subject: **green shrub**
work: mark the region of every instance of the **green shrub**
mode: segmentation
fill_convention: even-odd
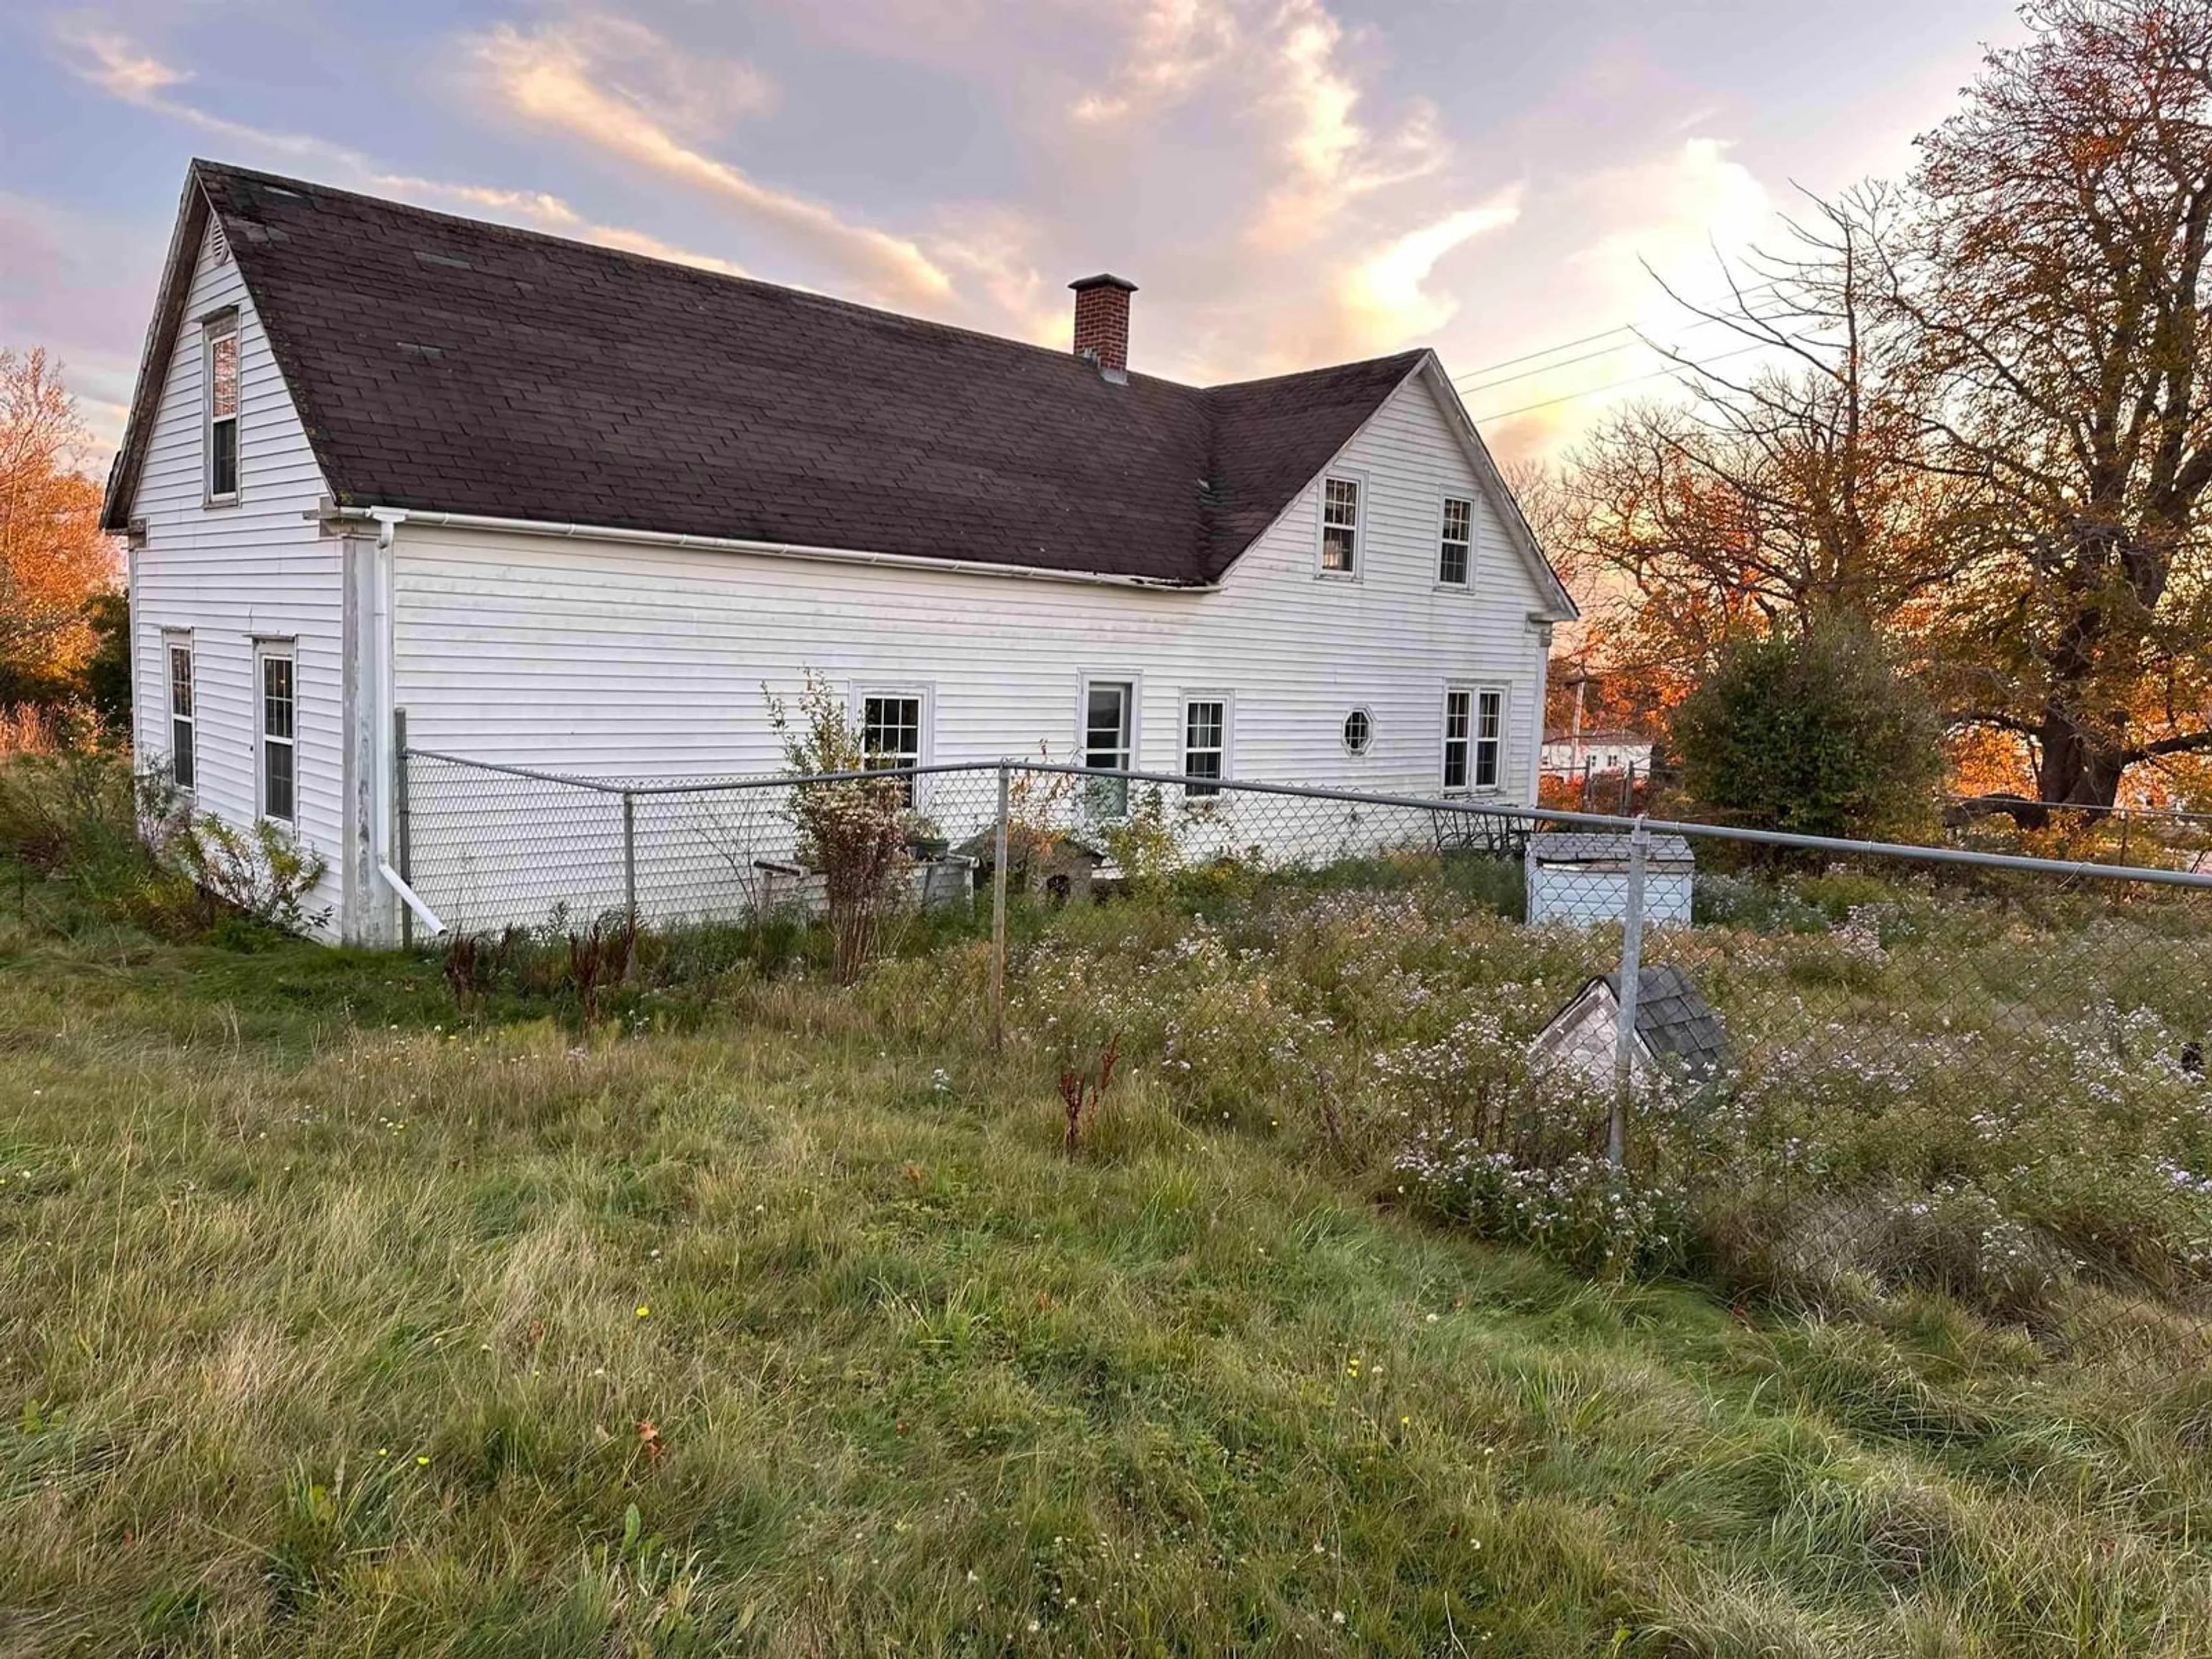
[[[79,674],[83,695],[98,717],[112,729],[122,731],[129,729],[131,705],[129,600],[126,591],[118,590],[96,594],[85,605],[84,614],[94,635],[94,647]]]
[[[169,939],[198,939],[221,926],[223,943],[246,947],[269,935],[304,933],[323,922],[328,911],[309,911],[307,902],[326,868],[326,860],[299,845],[287,831],[264,819],[243,830],[209,814],[193,812],[164,768],[134,772],[128,754],[94,722],[76,732],[76,741],[52,754],[14,756],[0,765],[0,853],[49,878],[69,882],[99,910]]]
[[[126,754],[95,728],[66,734],[72,739],[52,753],[19,753],[0,763],[0,849],[44,873],[57,874],[134,855],[143,842],[140,831],[140,785],[133,777]]]
[[[218,906],[253,927],[285,934],[307,933],[327,920],[328,908],[309,912],[307,902],[327,868],[327,860],[301,845],[287,830],[264,818],[243,831],[211,815],[193,813],[178,821],[156,854],[167,855],[198,890],[211,897]]]
[[[1695,805],[1716,821],[1752,828],[1833,836],[1878,838],[1906,833],[1928,820],[1942,771],[1940,724],[1927,698],[1898,671],[1882,641],[1868,627],[1844,621],[1832,621],[1731,646],[1710,675],[1675,710],[1672,733],[1681,759],[1683,788]]]

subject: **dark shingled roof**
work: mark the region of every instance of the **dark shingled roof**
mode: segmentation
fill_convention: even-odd
[[[1704,1079],[1726,1063],[1726,1034],[1718,1017],[1680,967],[1664,965],[1639,968],[1636,1032],[1656,1059],[1679,1058],[1690,1077]],[[1602,983],[1618,1003],[1622,979],[1618,971],[1593,979],[1591,984]]]
[[[179,234],[196,234],[195,187],[219,219],[337,502],[952,559],[1194,585],[1218,578],[1426,356],[1419,351],[1207,391],[1133,374],[1117,385],[1075,356],[763,283],[221,165],[195,162]],[[143,407],[119,457],[107,516],[126,514],[145,441]],[[155,334],[165,343],[184,301],[175,270]]]

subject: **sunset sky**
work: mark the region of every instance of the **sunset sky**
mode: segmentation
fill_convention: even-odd
[[[1431,343],[1502,453],[1557,453],[1611,399],[1666,391],[1630,323],[1698,353],[1717,331],[1686,331],[1642,267],[1645,261],[1700,296],[1713,290],[1712,256],[1767,233],[1797,185],[1825,192],[1909,164],[1911,137],[1948,112],[1985,45],[2014,36],[2002,0],[1715,0],[1668,5],[1624,0],[653,0],[617,8],[343,0],[210,0],[53,9],[9,0],[0,26],[0,345],[52,348],[103,443],[118,434],[185,162],[197,154],[677,258],[1055,345],[1067,339],[1068,278],[1106,268],[1137,281],[1131,366],[1173,378],[1215,382]]]

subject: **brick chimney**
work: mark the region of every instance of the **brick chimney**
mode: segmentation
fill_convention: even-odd
[[[1094,362],[1108,378],[1124,379],[1127,372],[1130,299],[1137,285],[1115,276],[1103,273],[1073,282],[1069,286],[1076,293],[1073,346],[1075,354]]]

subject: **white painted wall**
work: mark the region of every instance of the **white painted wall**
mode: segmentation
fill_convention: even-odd
[[[936,763],[1076,752],[1085,677],[1137,683],[1137,767],[1180,772],[1183,694],[1231,696],[1230,776],[1428,794],[1440,789],[1444,690],[1450,681],[1504,688],[1507,741],[1497,798],[1524,801],[1536,768],[1544,647],[1527,616],[1544,603],[1535,579],[1506,541],[1501,503],[1485,498],[1447,413],[1423,380],[1408,382],[1349,444],[1334,470],[1364,480],[1364,520],[1358,580],[1318,575],[1318,484],[1308,489],[1212,594],[1182,593],[405,524],[395,555],[395,684],[414,747],[574,774],[638,780],[768,773],[781,765],[762,687],[790,696],[811,668],[851,689],[921,687],[930,697],[926,757]],[[551,820],[565,814],[584,825],[599,884],[582,902],[619,902],[619,805],[549,799],[483,838],[537,825],[552,859]],[[1443,495],[1478,501],[1476,563],[1468,588],[1436,583]],[[1370,711],[1375,739],[1365,755],[1346,753],[1340,728],[1354,706]],[[472,908],[519,873],[501,860],[473,875]],[[442,856],[416,828],[417,876]],[[451,787],[424,774],[418,791]]]
[[[133,556],[131,593],[135,747],[143,759],[166,757],[171,743],[165,634],[188,630],[195,647],[198,715],[196,804],[241,827],[258,814],[258,709],[253,643],[260,636],[295,641],[298,836],[331,860],[313,905],[329,907],[337,928],[343,828],[342,744],[343,543],[321,538],[311,514],[325,486],[237,267],[203,243],[162,387],[143,470],[129,514],[145,521],[144,543]],[[241,401],[239,500],[233,505],[206,506],[204,494],[202,319],[233,306],[239,312]]]

